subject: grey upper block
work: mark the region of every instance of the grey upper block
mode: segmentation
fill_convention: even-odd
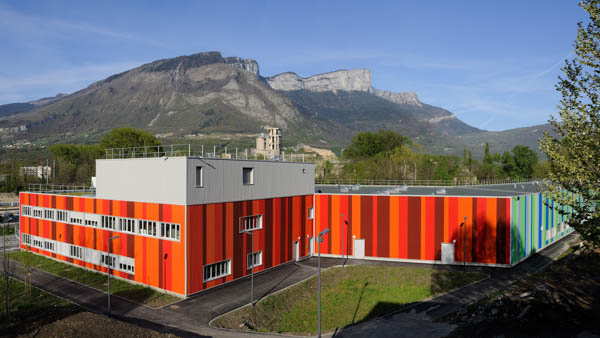
[[[314,163],[250,160],[222,159],[191,157],[162,157],[160,158],[115,159],[97,160],[96,171],[97,183],[96,198],[143,202],[188,205],[262,199],[290,196],[314,194]],[[243,184],[243,168],[252,168],[252,184]],[[202,185],[198,186],[196,180],[196,170],[202,171]]]

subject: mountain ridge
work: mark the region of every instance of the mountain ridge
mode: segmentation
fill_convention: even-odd
[[[25,111],[0,117],[0,142],[5,143],[21,138],[34,139],[46,139],[50,142],[61,142],[76,138],[94,140],[114,127],[129,126],[146,129],[155,134],[178,138],[191,134],[232,133],[257,133],[267,126],[281,127],[290,141],[322,146],[324,141],[332,146],[343,147],[357,131],[391,129],[414,138],[431,138],[432,142],[424,142],[428,151],[457,154],[479,140],[473,135],[487,132],[465,124],[448,110],[421,102],[415,92],[396,93],[373,88],[369,69],[340,70],[315,75],[304,78],[290,71],[268,77],[261,77],[258,61],[236,57],[224,57],[218,52],[204,52],[190,55],[153,61],[93,83],[87,87],[68,95],[62,95],[36,106],[30,103]]]

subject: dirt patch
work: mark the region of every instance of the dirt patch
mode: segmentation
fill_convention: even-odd
[[[512,285],[506,289],[470,306],[458,313],[445,318],[459,327],[449,336],[454,337],[472,336],[543,337],[553,337],[576,336],[582,332],[600,333],[598,322],[600,318],[600,250],[588,251],[576,249],[544,270]]]
[[[124,322],[88,312],[80,312],[39,327],[28,333],[20,335],[19,337],[84,337],[88,338],[101,337],[177,337],[172,334],[165,334]]]
[[[19,202],[19,195],[14,193],[0,193],[0,202]]]

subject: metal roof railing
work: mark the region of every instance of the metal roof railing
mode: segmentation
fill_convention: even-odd
[[[88,193],[95,194],[95,188],[90,186],[83,185],[69,184],[46,184],[30,183],[27,192],[59,193],[67,193],[77,194]]]
[[[105,149],[105,159],[149,158],[160,157],[179,157],[183,156],[192,157],[232,159],[257,160],[277,161],[300,162],[315,161],[317,158],[317,154],[301,152],[297,153],[274,150],[255,151],[255,149],[245,148],[244,149],[212,146],[205,149],[204,145],[180,144],[170,144],[172,145],[148,146],[121,148],[111,148]]]
[[[315,178],[315,184],[328,185],[342,185],[351,186],[355,185],[376,186],[400,186],[404,185],[409,186],[471,186],[488,185],[511,184],[518,184],[536,182],[543,183],[545,179],[513,179],[509,178],[505,179],[479,179],[473,178],[449,180],[405,180],[383,179],[356,179],[334,178]]]

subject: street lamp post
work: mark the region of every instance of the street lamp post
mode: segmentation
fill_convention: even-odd
[[[342,247],[342,266],[344,266],[344,248],[345,244],[344,227],[344,215],[342,212],[341,217],[341,223]]]
[[[254,264],[253,245],[253,233],[250,231],[245,231],[246,234],[251,236],[251,250],[250,254],[251,270],[251,293],[250,298],[252,307],[254,307],[254,281],[253,272]]]
[[[112,259],[110,254],[111,250],[111,241],[120,237],[120,235],[118,235],[112,237],[108,239],[108,260],[107,264],[108,268],[108,273],[107,278],[108,276],[108,317],[110,318],[111,311],[110,294],[110,277],[111,271]]]
[[[464,221],[461,225],[461,228],[463,228],[463,266],[466,267],[466,241],[465,235],[466,229],[466,225],[468,217],[466,216],[464,217]]]
[[[323,236],[324,236],[331,230],[329,228],[325,229],[320,233],[319,232],[317,240],[318,242],[318,337],[321,337],[321,275],[320,254],[320,245],[323,240]]]

